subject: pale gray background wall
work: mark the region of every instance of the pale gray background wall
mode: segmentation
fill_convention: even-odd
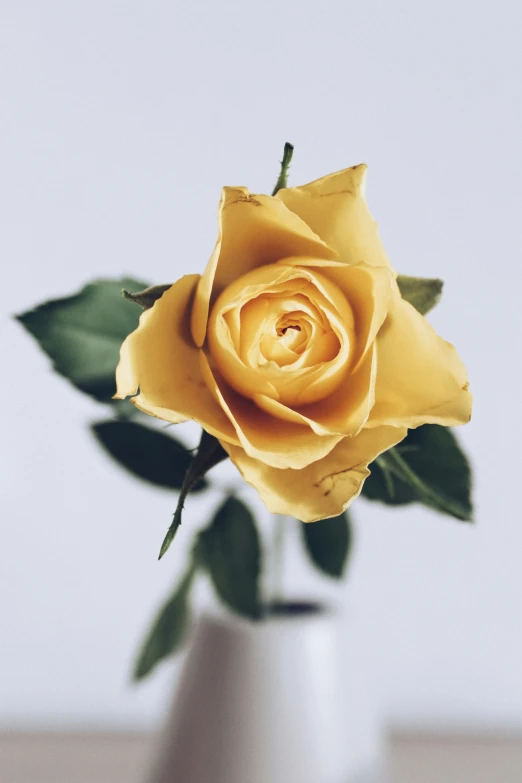
[[[158,565],[155,555],[172,510],[172,497],[132,482],[102,458],[84,426],[101,415],[97,407],[51,373],[47,360],[9,316],[46,298],[74,291],[88,278],[132,273],[161,283],[203,268],[215,240],[217,202],[222,184],[243,184],[264,192],[272,186],[285,139],[297,145],[291,180],[297,184],[363,160],[370,164],[369,199],[394,266],[406,273],[443,276],[447,290],[432,322],[457,345],[469,368],[475,399],[474,421],[460,433],[476,464],[477,527],[471,528],[416,508],[393,512],[360,502],[354,507],[359,545],[348,582],[337,591],[311,576],[295,550],[290,559],[288,589],[328,591],[355,607],[364,626],[373,685],[390,721],[419,725],[519,725],[522,721],[522,533],[520,499],[521,92],[520,15],[518,4],[469,2],[222,2],[2,0],[0,4],[2,295],[2,508],[0,562],[0,722],[4,725],[152,725],[162,712],[173,671],[167,668],[142,688],[131,690],[127,676],[134,649],[149,616],[180,568],[190,528],[202,522],[207,509],[196,503],[172,554]]]

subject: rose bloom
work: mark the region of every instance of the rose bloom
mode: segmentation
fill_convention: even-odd
[[[117,374],[117,397],[133,395],[132,402],[142,411],[173,423],[193,419],[218,439],[247,482],[254,486],[270,511],[312,521],[340,514],[359,494],[373,459],[405,438],[408,429],[424,424],[457,425],[469,421],[471,408],[466,371],[453,346],[439,337],[426,319],[401,297],[394,274],[363,195],[366,165],[359,165],[300,187],[280,190],[275,197],[251,194],[245,187],[224,187],[219,208],[219,236],[204,274],[186,275],[168,289],[152,308],[142,314],[138,328],[123,343]]]

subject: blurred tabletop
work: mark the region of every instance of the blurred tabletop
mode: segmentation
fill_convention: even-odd
[[[154,737],[145,734],[91,733],[32,733],[0,732],[0,782],[5,783],[146,783],[147,772],[154,749]],[[390,783],[522,783],[522,736],[393,733],[390,738]]]

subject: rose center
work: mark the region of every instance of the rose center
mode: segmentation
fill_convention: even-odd
[[[253,270],[224,290],[214,305],[209,324],[209,347],[218,369],[230,385],[245,396],[253,398],[264,395],[287,405],[301,405],[316,401],[330,393],[341,383],[348,371],[354,334],[352,310],[343,293],[319,272],[295,268],[282,263]]]
[[[294,324],[286,327],[281,328],[277,330],[277,333],[279,337],[286,335],[287,331],[291,329],[301,332],[301,328],[298,324]]]

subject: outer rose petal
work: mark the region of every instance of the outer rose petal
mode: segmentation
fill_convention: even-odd
[[[377,373],[375,391],[375,403],[366,426],[371,427],[385,425],[415,427],[427,423],[451,426],[467,423],[470,419],[472,398],[468,390],[468,382],[465,368],[453,346],[438,336],[428,321],[403,299],[397,298],[388,318],[377,337]]]
[[[138,408],[147,413],[175,423],[189,419],[199,422],[206,431],[224,441],[239,442],[231,423],[217,404],[202,378],[199,362],[199,351],[193,343],[190,333],[190,309],[200,275],[189,275],[182,278],[163,294],[153,307],[142,314],[138,328],[128,336],[122,345],[119,364],[116,371],[117,397],[121,399],[140,392],[132,401]]]
[[[301,255],[325,259],[337,259],[337,253],[326,245],[304,222],[278,199],[263,195],[253,195],[244,187],[224,187],[219,209],[219,230],[218,241],[198,286],[192,313],[192,334],[197,345],[201,347],[205,339],[210,304],[224,288],[239,277],[260,266],[273,263],[284,257]]]
[[[364,180],[367,166],[362,164],[327,176],[301,187],[280,190],[276,197],[285,203],[288,208],[305,221],[316,234],[338,253],[341,260],[347,263],[355,264],[361,261],[378,266],[391,266],[379,237],[377,225],[371,215],[364,197]]]
[[[407,428],[384,427],[369,430],[364,428],[355,438],[345,438],[324,458],[300,470],[281,470],[270,467],[247,455],[241,448],[223,442],[224,447],[246,481],[255,487],[263,501],[271,512],[295,517],[307,523],[340,514],[360,493],[364,479],[369,475],[368,465],[381,453],[402,440],[407,435]]]

